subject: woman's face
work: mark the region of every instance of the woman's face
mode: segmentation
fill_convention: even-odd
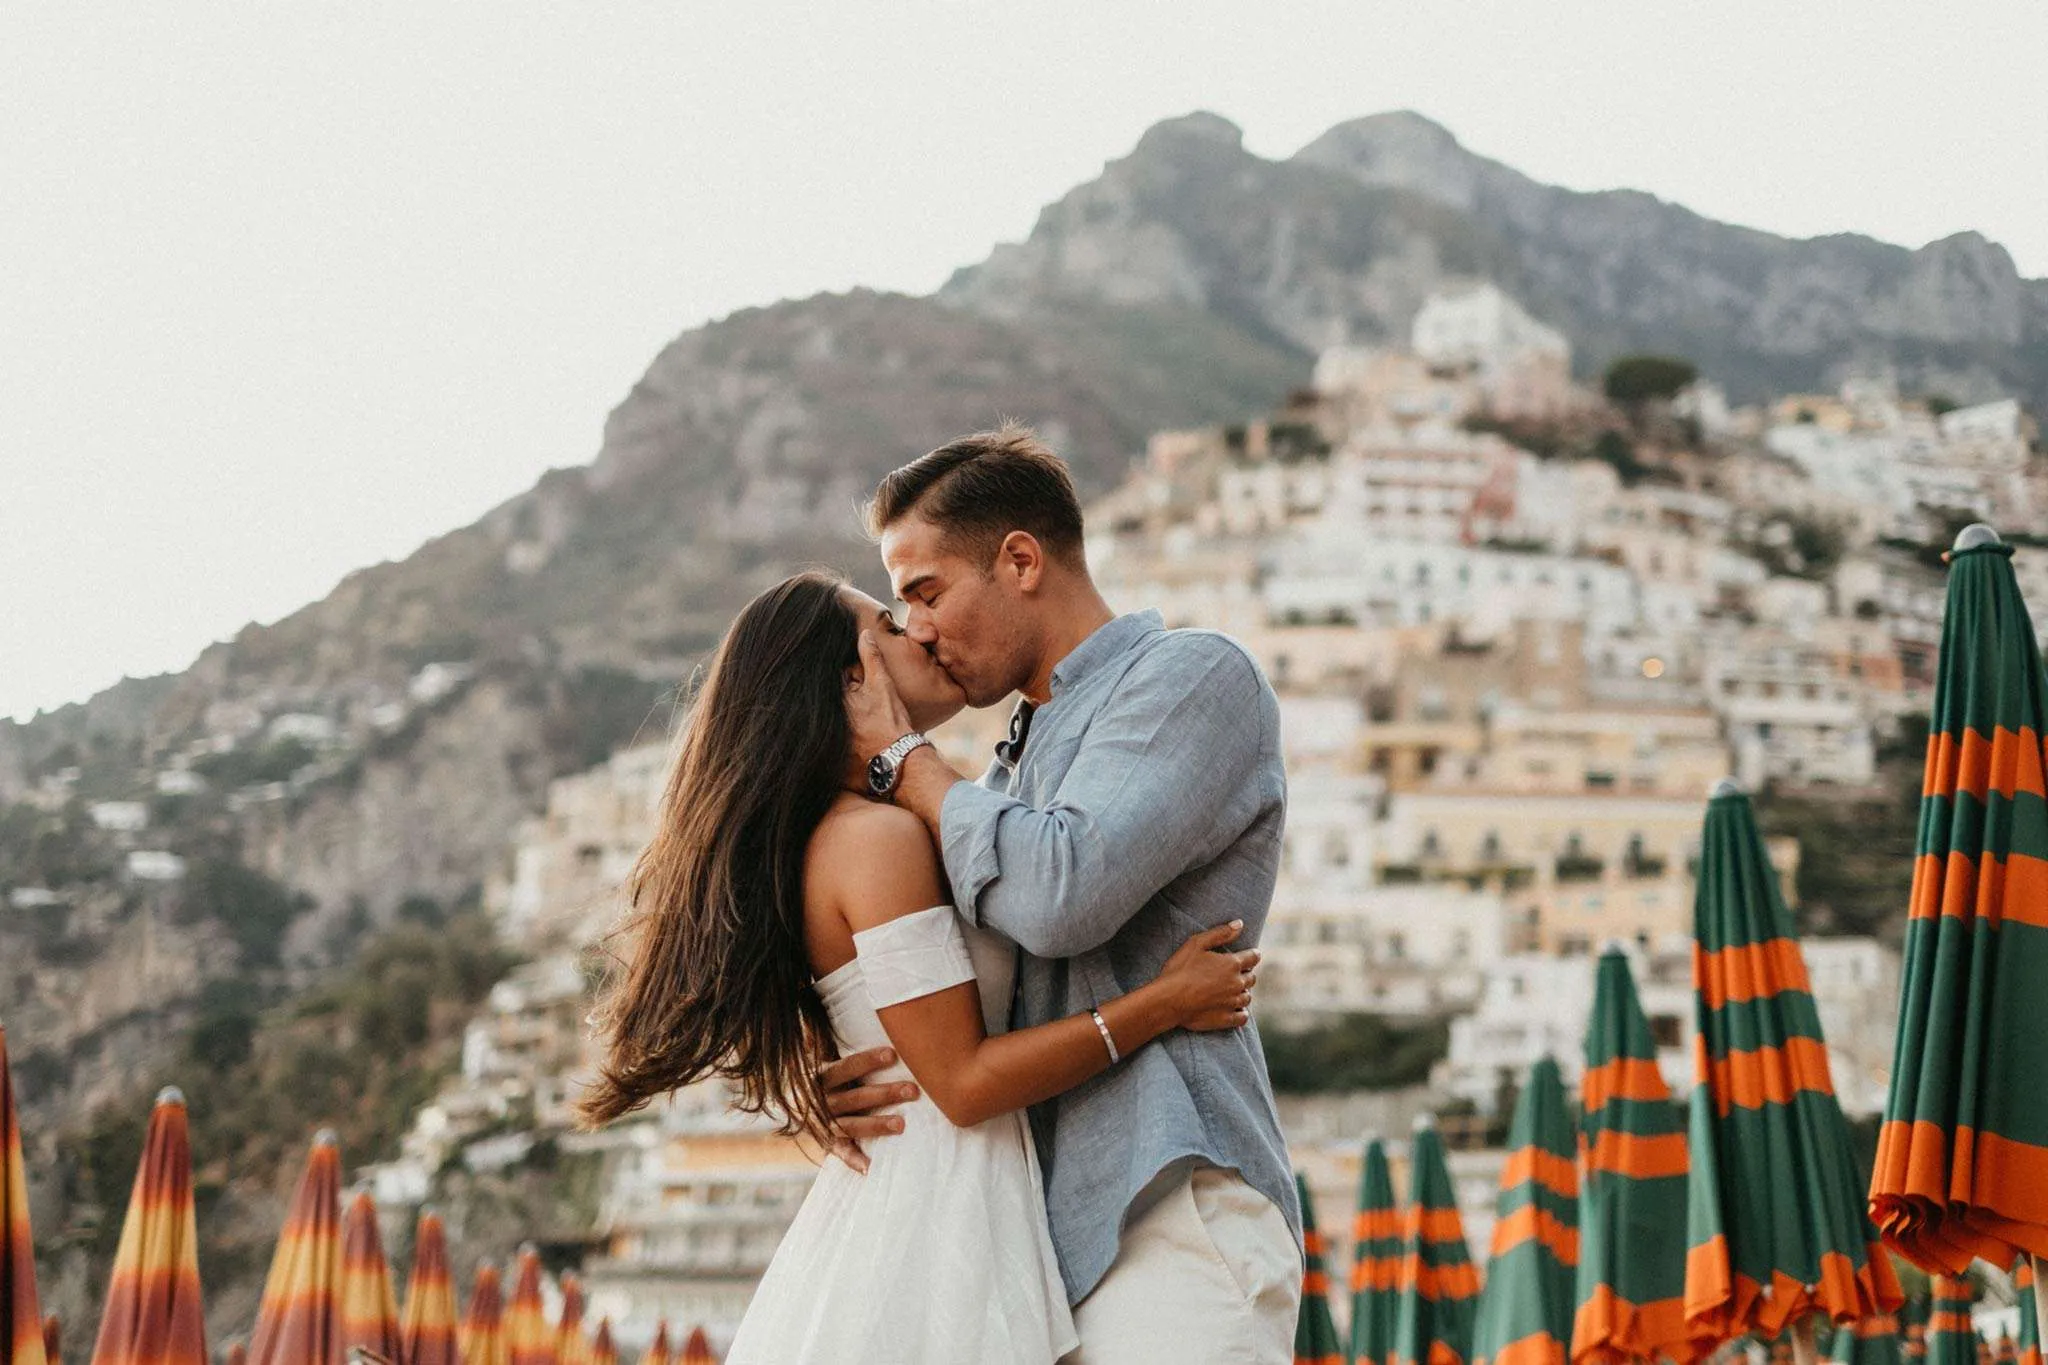
[[[884,661],[899,696],[917,729],[924,732],[945,723],[966,706],[965,692],[922,645],[907,637],[886,606],[851,586],[842,589],[847,604],[854,613],[860,629],[874,631]]]

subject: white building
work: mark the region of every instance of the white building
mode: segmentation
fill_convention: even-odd
[[[1532,355],[1569,360],[1570,348],[1563,334],[1535,320],[1516,301],[1490,282],[1478,282],[1442,288],[1425,301],[1411,325],[1410,343],[1414,352],[1428,363],[1443,366],[1470,365],[1484,370],[1502,367]]]
[[[90,804],[89,813],[95,826],[100,830],[127,833],[139,832],[147,828],[149,821],[148,807],[145,803],[133,801],[102,801]]]

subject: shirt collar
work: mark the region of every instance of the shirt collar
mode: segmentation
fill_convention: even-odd
[[[1143,635],[1163,628],[1163,616],[1156,609],[1146,609],[1116,617],[1099,627],[1072,650],[1052,669],[1049,680],[1049,693],[1055,697],[1132,648]]]

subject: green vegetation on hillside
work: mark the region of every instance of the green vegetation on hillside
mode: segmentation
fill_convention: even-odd
[[[1277,1093],[1294,1094],[1390,1089],[1424,1083],[1433,1064],[1448,1054],[1449,1020],[1436,1018],[1405,1025],[1371,1013],[1348,1013],[1307,1029],[1292,1031],[1261,1027],[1260,1035],[1272,1084]]]

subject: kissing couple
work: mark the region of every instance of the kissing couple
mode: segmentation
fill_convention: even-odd
[[[904,617],[831,575],[795,575],[746,605],[723,638],[688,714],[653,838],[634,869],[620,961],[600,1011],[604,1057],[580,1113],[598,1125],[707,1075],[734,1082],[740,1103],[824,1144],[830,1153],[758,1287],[727,1357],[729,1365],[1012,1365],[1276,1365],[1290,1360],[1303,1271],[1300,1209],[1249,1002],[1281,854],[1285,788],[1276,696],[1247,650],[1217,632],[1166,628],[1155,610],[1115,616],[1093,583],[1085,556],[1082,513],[1067,466],[1028,429],[1011,425],[939,447],[884,478],[865,514]],[[1008,736],[977,783],[955,772],[924,735],[965,708],[993,706],[1017,693]]]

